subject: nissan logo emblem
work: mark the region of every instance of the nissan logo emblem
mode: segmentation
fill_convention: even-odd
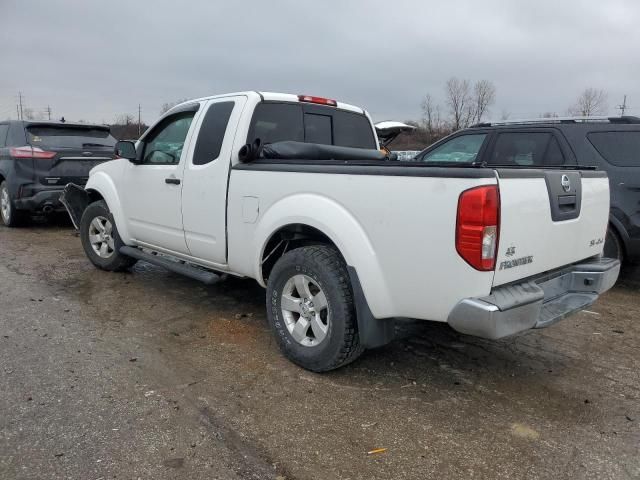
[[[568,193],[571,188],[571,186],[569,178],[566,174],[563,174],[561,178],[561,185],[564,191]]]

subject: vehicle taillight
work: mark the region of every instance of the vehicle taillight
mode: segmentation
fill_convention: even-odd
[[[10,149],[10,155],[14,158],[22,158],[45,159],[49,159],[53,158],[56,154],[56,152],[46,151],[41,149],[37,147],[25,146],[20,147],[14,147]]]
[[[465,191],[460,195],[458,203],[456,234],[456,249],[459,255],[475,269],[483,271],[494,270],[495,266],[499,235],[499,191],[497,185],[487,185],[473,188]]]
[[[337,102],[336,100],[320,97],[305,95],[298,95],[298,100],[301,102],[320,104],[325,105],[337,107]]]

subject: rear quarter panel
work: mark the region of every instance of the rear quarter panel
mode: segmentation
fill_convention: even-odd
[[[260,263],[265,245],[273,233],[283,226],[295,223],[307,224],[321,230],[338,246],[347,263],[356,268],[372,313],[378,318],[403,317],[444,321],[455,304],[465,297],[487,295],[490,291],[494,272],[477,272],[460,258],[455,249],[455,228],[458,197],[463,190],[480,185],[497,183],[495,178],[446,178],[255,171],[231,170],[228,203],[229,268],[234,271],[257,279],[263,284]],[[243,203],[258,204],[258,218],[248,218],[243,211]]]

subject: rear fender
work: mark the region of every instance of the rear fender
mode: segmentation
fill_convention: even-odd
[[[327,236],[336,246],[349,266],[357,272],[364,295],[374,317],[385,318],[384,311],[394,310],[383,273],[374,249],[367,234],[359,223],[347,209],[331,199],[315,194],[299,194],[287,197],[270,206],[263,215],[256,231],[255,240],[254,276],[262,286],[266,286],[263,279],[261,259],[267,243],[274,233],[287,225],[300,224],[315,228]]]

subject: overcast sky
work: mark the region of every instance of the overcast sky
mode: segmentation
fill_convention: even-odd
[[[311,94],[333,98],[366,107],[376,119],[420,119],[420,102],[427,92],[443,103],[443,85],[449,76],[494,82],[498,95],[488,117],[500,118],[505,111],[513,118],[536,116],[547,111],[563,114],[585,87],[603,88],[607,93],[610,115],[627,93],[628,113],[640,115],[640,1],[636,0],[468,0],[464,1],[274,0],[265,1],[153,0],[141,1],[43,0],[0,0],[0,119],[15,114],[17,94],[23,92],[25,106],[41,113],[50,104],[54,118],[108,122],[121,113],[136,114],[141,103],[143,120],[153,122],[164,102],[241,90],[261,90]]]

